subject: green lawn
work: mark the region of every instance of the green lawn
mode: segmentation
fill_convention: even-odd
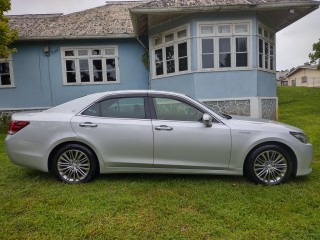
[[[295,125],[305,130],[315,148],[315,157],[313,165],[313,172],[310,176],[291,180],[287,184],[271,187],[256,185],[241,177],[159,175],[132,174],[102,175],[92,182],[80,185],[67,185],[56,181],[52,175],[16,166],[9,162],[3,146],[5,135],[0,135],[0,239],[194,239],[320,239],[320,142],[319,138],[320,122],[320,89],[314,89],[282,87],[278,89],[280,112],[280,121]]]

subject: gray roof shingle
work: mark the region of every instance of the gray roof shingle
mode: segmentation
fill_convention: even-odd
[[[136,6],[142,2],[136,2],[128,1],[126,2],[108,2],[108,4],[98,7],[79,12],[64,15],[60,14],[48,14],[26,15],[16,15],[8,16],[10,20],[9,21],[10,27],[18,30],[20,39],[56,39],[79,38],[88,38],[93,37],[97,38],[102,37],[114,38],[119,37],[133,36],[133,29],[129,9]]]

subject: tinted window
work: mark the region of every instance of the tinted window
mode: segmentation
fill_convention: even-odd
[[[164,98],[154,98],[155,109],[157,117],[157,119],[164,120],[190,121],[199,121],[202,119],[203,113],[197,109],[190,105],[180,101],[174,99]]]
[[[96,103],[83,112],[83,115],[95,116],[115,118],[131,118],[144,119],[145,117],[144,98],[140,97],[133,97],[131,98],[117,98],[109,99]]]

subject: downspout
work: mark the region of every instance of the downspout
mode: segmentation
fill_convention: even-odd
[[[150,73],[150,69],[149,67],[148,74],[148,89],[151,89],[151,78]],[[145,50],[146,48],[146,44],[145,46],[141,40],[140,40],[138,36],[136,38],[138,42],[142,45]]]

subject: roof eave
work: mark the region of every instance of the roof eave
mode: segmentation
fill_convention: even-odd
[[[47,40],[45,41],[54,40],[73,40],[96,39],[109,39],[128,38],[135,38],[135,34],[131,33],[133,34],[117,34],[101,35],[83,36],[37,36],[17,37],[19,38],[15,41],[32,41]]]

